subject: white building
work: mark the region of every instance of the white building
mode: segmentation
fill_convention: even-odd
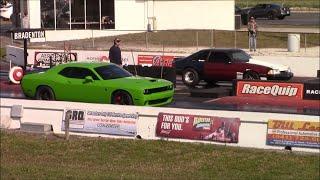
[[[151,30],[194,29],[206,29],[231,30],[235,30],[234,0],[14,0],[15,6],[18,9],[14,12],[19,20],[27,11],[30,22],[29,24],[30,28],[42,28],[46,29],[46,41],[56,41],[116,35]]]

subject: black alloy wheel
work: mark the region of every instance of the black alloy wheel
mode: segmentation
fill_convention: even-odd
[[[42,86],[38,87],[38,88],[36,92],[36,99],[39,100],[55,100],[55,96],[54,93],[50,87],[46,86]]]
[[[111,102],[112,104],[123,105],[133,105],[133,101],[131,95],[128,93],[124,91],[118,91],[114,93],[112,97],[112,102]]]

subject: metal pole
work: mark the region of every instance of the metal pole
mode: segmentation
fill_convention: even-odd
[[[198,51],[199,47],[197,46],[199,46],[198,37],[198,31],[196,31],[196,47]]]
[[[215,45],[216,41],[216,37],[215,39],[216,32],[214,28],[213,35],[213,47],[216,47],[216,43]]]
[[[65,138],[68,142],[69,138],[69,128],[70,130],[69,126],[70,122],[70,118],[68,117],[69,118],[65,118]]]
[[[86,5],[86,0],[84,0],[84,8],[85,22],[85,29],[87,29],[87,16],[86,7],[87,3]]]
[[[211,49],[213,46],[213,29],[211,29],[211,34],[210,43]]]
[[[57,28],[57,19],[56,14],[57,16],[56,9],[56,0],[54,0],[54,25],[55,29],[54,27],[55,31]]]
[[[162,42],[162,47],[163,45],[162,52],[162,57],[160,58],[161,68],[161,75],[160,79],[162,79],[163,75],[163,68],[164,62],[163,58],[164,54],[164,42]]]
[[[69,13],[70,11],[69,15],[69,19],[70,25],[69,24],[70,31],[72,27],[71,24],[72,19],[71,18],[72,13],[71,8],[71,0],[69,0]]]
[[[24,40],[24,64],[23,68],[24,72],[26,71],[27,61],[27,55],[28,57],[27,48],[27,41],[29,40],[25,39]]]
[[[148,49],[148,32],[146,32],[145,35],[145,37],[146,49]]]
[[[234,48],[237,48],[237,32],[236,34],[237,31],[235,29],[234,34],[234,38],[235,36],[234,43]]]
[[[100,20],[99,21],[100,27],[100,31],[102,28],[102,24],[101,26],[102,21],[101,12],[101,0],[99,0],[99,14]]]
[[[306,33],[304,37],[306,38],[304,38],[305,40],[305,46],[304,44],[305,48],[305,54],[307,50],[307,42]]]
[[[92,46],[94,49],[95,45],[94,40],[93,30],[91,30],[92,32]]]

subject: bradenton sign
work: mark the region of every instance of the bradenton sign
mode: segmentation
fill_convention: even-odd
[[[32,39],[35,38],[45,38],[45,30],[43,29],[16,29],[18,30],[13,30],[13,39],[16,40]]]

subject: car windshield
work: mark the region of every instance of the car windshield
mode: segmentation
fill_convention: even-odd
[[[112,65],[112,64],[110,65],[102,66],[95,68],[94,68],[97,73],[105,80],[114,79],[128,77],[132,76],[133,75],[124,69],[116,65]]]
[[[232,54],[232,58],[235,60],[239,61],[248,62],[250,58],[251,59],[252,57],[250,55],[243,51],[234,51]]]

